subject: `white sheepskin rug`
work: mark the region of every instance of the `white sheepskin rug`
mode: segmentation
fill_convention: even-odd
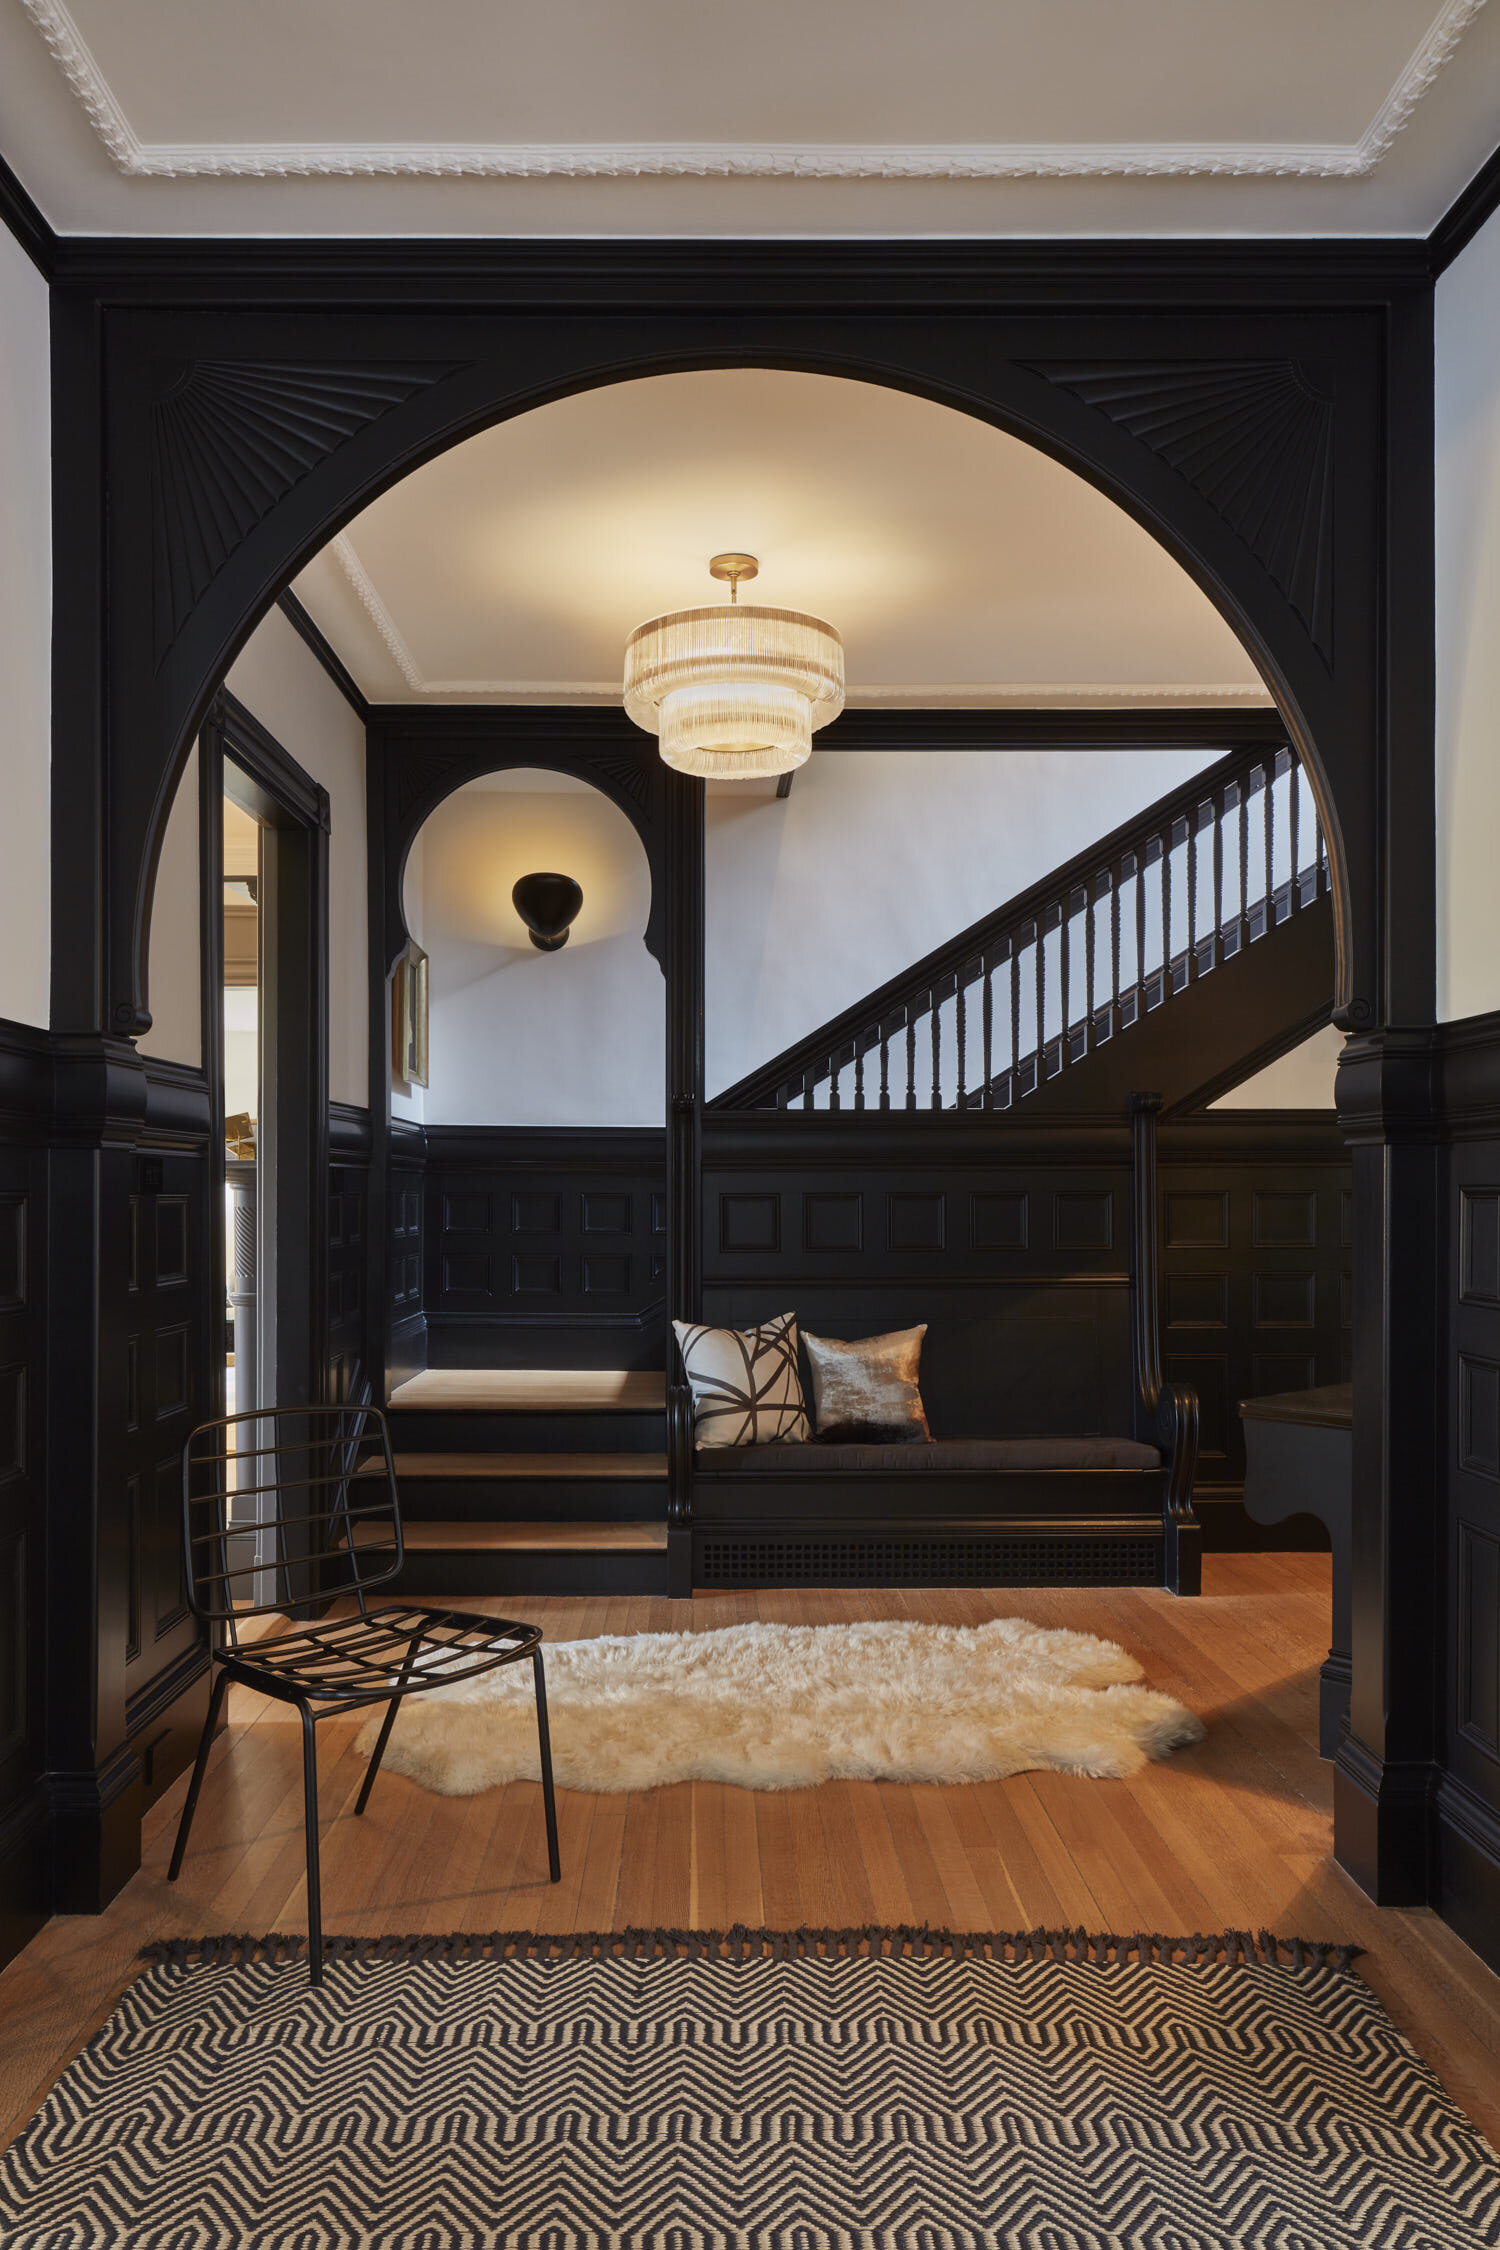
[[[1118,1646],[1089,1635],[1003,1618],[970,1629],[893,1621],[807,1627],[754,1623],[718,1630],[587,1639],[544,1646],[555,1777],[559,1786],[584,1791],[642,1790],[682,1780],[711,1780],[765,1791],[800,1788],[835,1779],[935,1782],[981,1781],[1039,1768],[1097,1777],[1124,1777],[1205,1733],[1201,1721],[1178,1702],[1141,1684],[1141,1666]],[[539,1773],[530,1665],[519,1663],[458,1687],[409,1697],[401,1708],[383,1764],[442,1794],[466,1795]],[[365,1727],[357,1747],[369,1755],[379,1715]]]

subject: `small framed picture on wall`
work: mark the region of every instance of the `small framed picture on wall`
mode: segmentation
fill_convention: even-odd
[[[429,1080],[429,1004],[428,955],[414,941],[409,943],[396,968],[393,984],[393,1059],[396,1076],[406,1084],[427,1087]]]

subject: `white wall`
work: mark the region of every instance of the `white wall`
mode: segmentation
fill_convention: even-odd
[[[197,747],[190,754],[172,803],[158,865],[148,942],[148,1003],[152,1018],[151,1028],[137,1042],[142,1053],[194,1066],[202,1066],[199,784]]]
[[[330,840],[329,1087],[332,1100],[364,1107],[368,1103],[367,896],[364,727],[281,612],[273,609],[261,623],[228,676],[227,685],[330,796]]]
[[[281,613],[273,610],[256,630],[228,677],[227,685],[306,771],[330,792],[329,1082],[331,1099],[364,1107],[368,1102],[367,941],[364,746],[363,725]],[[152,1029],[138,1042],[143,1052],[194,1065],[201,1062],[199,884],[196,752],[181,778],[168,822],[153,900],[148,973]]]
[[[430,1083],[422,1108],[429,1124],[661,1125],[664,1111],[664,980],[643,939],[652,901],[645,849],[628,819],[602,793],[533,770],[490,777],[455,792],[426,823],[406,872],[406,918],[430,955]],[[538,871],[567,873],[581,884],[585,901],[564,949],[548,955],[535,950],[510,901],[518,877]]]
[[[1496,879],[1496,852],[1500,831],[1500,217],[1491,218],[1438,281],[1436,291],[1436,657],[1437,1015],[1447,1021],[1500,1008],[1500,885]]]
[[[1079,751],[1021,752],[818,752],[816,745],[784,801],[767,785],[715,791],[707,799],[707,1091],[711,1097],[1026,888],[1215,760],[1215,753]]]
[[[1345,1035],[1335,1026],[1329,1024],[1209,1106],[1215,1110],[1256,1109],[1332,1109],[1336,1106],[1334,1080]]]
[[[50,829],[51,491],[49,310],[47,284],[5,227],[0,224],[0,677],[4,684],[0,742],[0,986],[0,1016],[41,1027],[49,1023],[51,834]]]

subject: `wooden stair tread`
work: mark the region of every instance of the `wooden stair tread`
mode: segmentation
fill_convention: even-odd
[[[664,1481],[668,1472],[665,1453],[516,1453],[492,1454],[438,1453],[395,1453],[394,1462],[398,1479],[511,1480],[583,1479]],[[378,1458],[365,1464],[362,1474],[384,1474],[384,1461]]]
[[[535,1551],[666,1551],[668,1530],[664,1521],[606,1522],[408,1522],[403,1523],[403,1542],[409,1552]]]
[[[427,1369],[393,1387],[388,1401],[391,1409],[516,1412],[523,1411],[662,1411],[665,1404],[665,1376],[658,1370]]]

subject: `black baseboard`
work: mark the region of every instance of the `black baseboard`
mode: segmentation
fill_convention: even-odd
[[[1432,1903],[1443,1918],[1490,1967],[1500,1972],[1500,1817],[1452,1774],[1443,1776],[1436,1791],[1434,1811]]]
[[[1334,1814],[1335,1858],[1377,1905],[1406,1907],[1427,1904],[1432,1894],[1433,1806],[1438,1769],[1428,1761],[1384,1761],[1356,1736],[1346,1734],[1339,1746],[1334,1768]]]

